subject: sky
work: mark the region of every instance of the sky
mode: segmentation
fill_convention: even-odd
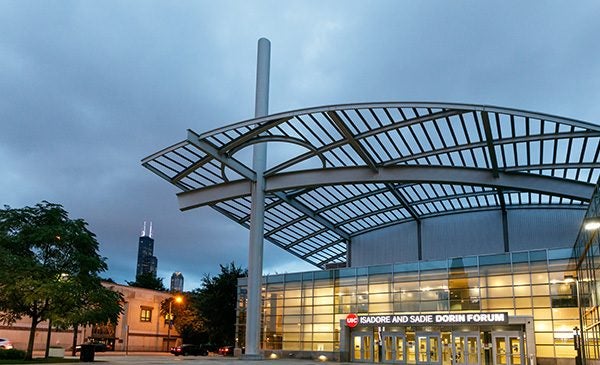
[[[141,166],[141,159],[186,138],[188,128],[200,133],[254,117],[254,99],[257,40],[263,36],[271,40],[270,113],[332,104],[390,101],[422,101],[485,104],[546,113],[600,124],[600,2],[446,1],[62,1],[0,0],[0,204],[16,208],[31,206],[44,200],[63,205],[72,218],[84,218],[100,243],[100,254],[106,257],[109,269],[101,275],[122,283],[134,280],[139,236],[144,222],[152,221],[159,275],[168,287],[173,271],[183,272],[186,291],[199,287],[203,276],[219,274],[219,264],[247,267],[248,231],[208,207],[182,212],[178,208],[176,188]],[[317,269],[265,241],[264,274]]]

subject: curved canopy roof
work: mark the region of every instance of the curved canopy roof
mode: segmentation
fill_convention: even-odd
[[[391,225],[451,214],[487,210],[507,210],[519,208],[563,208],[586,209],[595,183],[600,175],[600,126],[567,118],[491,106],[436,103],[374,103],[328,106],[287,112],[249,120],[202,134],[189,130],[187,139],[145,158],[141,164],[182,190],[178,197],[182,211],[207,204],[243,226],[248,226],[251,206],[250,187],[256,176],[249,161],[249,146],[268,141],[268,165],[266,173],[265,238],[295,255],[319,267],[346,262],[346,243],[354,236]]]

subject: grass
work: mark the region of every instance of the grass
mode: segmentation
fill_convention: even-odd
[[[64,363],[69,363],[80,362],[79,358],[73,359],[75,358],[35,358],[32,360],[0,360],[0,365],[5,364],[43,364]]]

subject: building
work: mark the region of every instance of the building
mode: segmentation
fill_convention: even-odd
[[[575,274],[568,279],[576,283],[580,312],[579,316],[580,320],[577,326],[580,331],[580,338],[582,342],[579,347],[579,352],[588,364],[600,364],[600,315],[599,311],[600,297],[600,252],[600,187],[596,185],[596,189],[585,217],[584,222],[576,240],[572,265]]]
[[[174,272],[171,277],[170,290],[172,292],[183,292],[184,286],[184,278],[181,272]]]
[[[165,351],[180,341],[180,337],[174,327],[170,329],[164,315],[161,311],[161,303],[172,298],[171,294],[159,291],[127,286],[103,281],[104,286],[123,294],[123,312],[120,316],[117,324],[78,328],[77,339],[78,344],[91,340],[106,343],[108,348],[115,351]],[[25,318],[10,326],[0,326],[2,336],[11,339],[15,348],[26,349],[31,322],[29,318]],[[63,330],[53,329],[51,336],[51,346],[61,348],[68,351],[72,348],[73,334],[72,329]],[[37,328],[34,345],[34,350],[45,350],[47,335],[47,322],[41,322]]]
[[[103,333],[92,328],[91,338],[111,344],[116,351],[167,351],[178,342],[179,336],[174,327],[169,328],[169,323],[165,317],[169,315],[160,309],[162,304],[173,297],[170,293],[147,289],[110,283],[105,283],[104,285],[123,294],[124,300],[124,313],[120,316],[118,324],[110,331]]]
[[[150,274],[154,277],[156,277],[157,271],[157,258],[153,254],[154,244],[154,240],[152,237],[152,223],[150,223],[150,228],[148,233],[146,233],[146,222],[144,222],[144,226],[141,234],[139,239],[138,252],[137,262],[136,277],[145,274]]]
[[[182,190],[177,196],[182,210],[208,205],[247,228],[254,207],[264,207],[263,238],[321,269],[317,271],[264,277],[260,287],[259,326],[252,321],[250,281],[239,280],[238,347],[251,342],[257,335],[262,355],[326,358],[359,362],[390,362],[404,364],[572,364],[577,353],[572,329],[580,324],[573,247],[600,174],[600,126],[568,118],[486,105],[431,103],[372,103],[318,107],[259,117],[201,134],[189,130],[187,139],[142,160],[143,165]],[[271,164],[264,169],[246,164],[249,146],[267,143]],[[598,335],[591,318],[584,335],[591,352]],[[256,201],[251,187],[264,183],[264,202]]]

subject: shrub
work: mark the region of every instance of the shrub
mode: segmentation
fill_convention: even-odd
[[[0,360],[21,360],[25,358],[26,352],[22,350],[14,349],[0,349]]]

